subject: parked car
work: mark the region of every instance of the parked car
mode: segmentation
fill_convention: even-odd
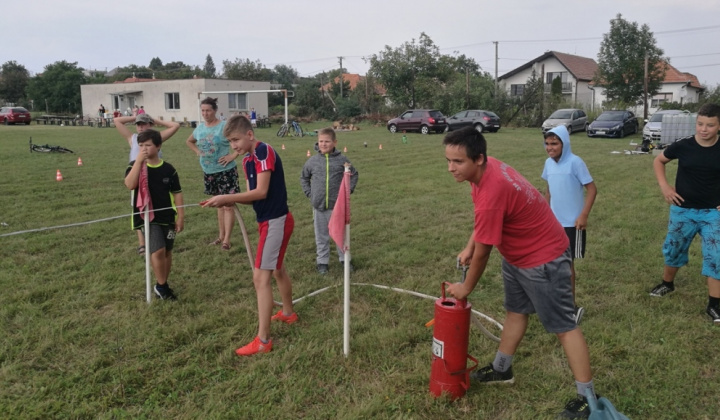
[[[31,122],[31,116],[28,110],[23,107],[2,107],[0,110],[0,121],[6,125],[20,123],[24,123],[29,125]]]
[[[638,132],[639,128],[639,123],[633,112],[624,110],[609,110],[602,113],[588,126],[587,131],[588,137],[602,136],[611,137],[616,137],[621,138],[628,134],[633,134]]]
[[[406,111],[399,116],[388,121],[387,128],[390,132],[394,133],[400,131],[418,131],[423,134],[427,134],[432,131],[439,133],[444,132],[447,126],[446,119],[440,111],[429,109],[416,109]]]
[[[486,131],[491,132],[497,132],[501,127],[501,122],[499,117],[494,112],[482,110],[465,110],[455,114],[447,119],[448,126],[448,130],[451,131],[470,126],[474,126],[477,131],[482,132]]]
[[[587,122],[587,114],[581,109],[559,109],[554,112],[543,122],[542,127],[543,134],[556,126],[565,125],[569,133],[577,131],[586,131],[588,123]]]
[[[653,114],[649,120],[645,120],[645,125],[643,131],[643,141],[658,142],[661,140],[661,132],[662,120],[664,115],[674,115],[678,114],[689,113],[688,111],[676,110],[661,110]]]

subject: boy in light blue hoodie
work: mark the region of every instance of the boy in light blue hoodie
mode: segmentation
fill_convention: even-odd
[[[594,203],[597,193],[597,189],[584,161],[578,156],[572,153],[569,134],[566,127],[561,125],[554,128],[544,134],[544,145],[548,156],[541,177],[548,182],[545,196],[554,214],[565,230],[569,238],[572,256],[571,271],[571,278],[573,297],[575,297],[575,283],[576,277],[574,263],[574,258],[583,258],[585,253],[587,219]],[[575,322],[579,324],[585,309],[575,304]]]

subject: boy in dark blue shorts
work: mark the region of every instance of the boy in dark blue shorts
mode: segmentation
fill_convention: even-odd
[[[663,248],[665,263],[663,274],[663,281],[651,290],[650,296],[661,297],[675,290],[674,280],[679,268],[688,263],[688,250],[695,236],[699,233],[702,239],[703,266],[702,275],[707,277],[707,284],[709,297],[706,312],[716,325],[720,325],[720,249],[717,245],[720,241],[720,163],[720,135],[720,106],[715,104],[705,104],[698,111],[695,135],[677,141],[666,148],[654,161],[654,171],[665,200],[670,206],[670,212],[667,236]],[[676,158],[678,162],[678,169],[674,189],[666,180],[665,165]]]
[[[135,213],[132,220],[133,229],[144,229],[144,222],[138,208],[138,201],[141,195],[139,190],[147,183],[152,209],[148,215],[150,219],[150,228],[148,249],[151,254],[150,258],[157,283],[154,288],[155,294],[162,299],[177,299],[167,281],[171,270],[172,262],[172,251],[174,244],[175,235],[184,229],[184,212],[182,191],[177,172],[173,166],[159,158],[159,152],[163,140],[160,132],[151,129],[147,129],[138,134],[137,139],[139,150],[136,160],[130,162],[126,172],[125,184],[128,189],[134,190],[134,205]]]
[[[228,139],[233,150],[240,154],[244,154],[243,167],[247,184],[247,192],[215,196],[203,203],[203,207],[221,207],[231,205],[235,203],[252,204],[256,214],[260,235],[253,275],[253,281],[257,295],[259,324],[257,336],[252,342],[236,350],[236,354],[243,356],[271,352],[273,345],[270,335],[270,324],[272,320],[292,324],[299,319],[293,309],[292,296],[292,284],[283,262],[288,243],[294,227],[294,219],[287,206],[287,194],[282,163],[279,156],[270,145],[260,142],[255,138],[251,123],[245,116],[235,115],[227,122],[223,134]],[[272,312],[274,303],[271,282],[272,276],[276,280],[282,301],[282,309],[273,316]]]

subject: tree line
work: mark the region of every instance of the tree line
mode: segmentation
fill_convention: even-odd
[[[24,66],[13,61],[5,62],[0,69],[0,102],[22,105],[35,110],[74,113],[81,111],[80,84],[111,83],[133,77],[148,79],[175,79],[224,77],[228,79],[271,82],[276,88],[291,90],[295,95],[289,99],[293,116],[311,119],[329,119],[366,117],[380,121],[409,108],[435,108],[448,115],[464,109],[487,109],[499,114],[504,123],[522,126],[538,126],[555,108],[577,106],[563,100],[560,87],[546,92],[542,75],[532,74],[527,81],[522,96],[512,96],[470,57],[460,53],[444,54],[424,31],[419,37],[394,48],[389,46],[365,59],[370,69],[351,90],[345,70],[340,68],[308,77],[300,77],[294,67],[281,64],[268,69],[261,61],[246,58],[222,61],[222,72],[218,72],[211,56],[207,55],[204,66],[192,66],[179,61],[163,63],[159,57],[153,58],[147,66],[130,65],[116,69],[110,77],[105,71],[86,71],[73,62],[61,61],[45,66],[43,72],[32,77]],[[644,96],[646,60],[648,70],[647,90],[650,97],[657,92],[664,78],[661,63],[665,59],[648,26],[627,21],[619,13],[610,23],[610,29],[603,37],[597,59],[598,69],[594,79],[595,85],[605,87],[609,107],[628,107],[636,104]],[[700,102],[720,102],[720,85],[706,91]],[[284,102],[283,95],[269,94],[270,107],[280,112]],[[665,105],[695,110],[700,104],[673,104]]]

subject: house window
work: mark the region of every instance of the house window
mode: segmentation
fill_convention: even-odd
[[[670,102],[672,101],[672,93],[661,93],[654,95],[651,101],[651,107],[654,108],[660,107],[663,103]]]
[[[512,84],[511,87],[511,96],[521,96],[524,94],[525,84]]]
[[[560,78],[562,83],[567,83],[567,80],[568,72],[550,72],[546,73],[546,83],[548,84],[552,84],[553,80],[557,78]]]
[[[180,109],[180,106],[179,93],[175,92],[177,93],[166,93],[165,96],[165,106],[166,110],[176,110]]]
[[[247,93],[229,93],[228,96],[229,110],[244,110],[248,109],[247,106]]]

